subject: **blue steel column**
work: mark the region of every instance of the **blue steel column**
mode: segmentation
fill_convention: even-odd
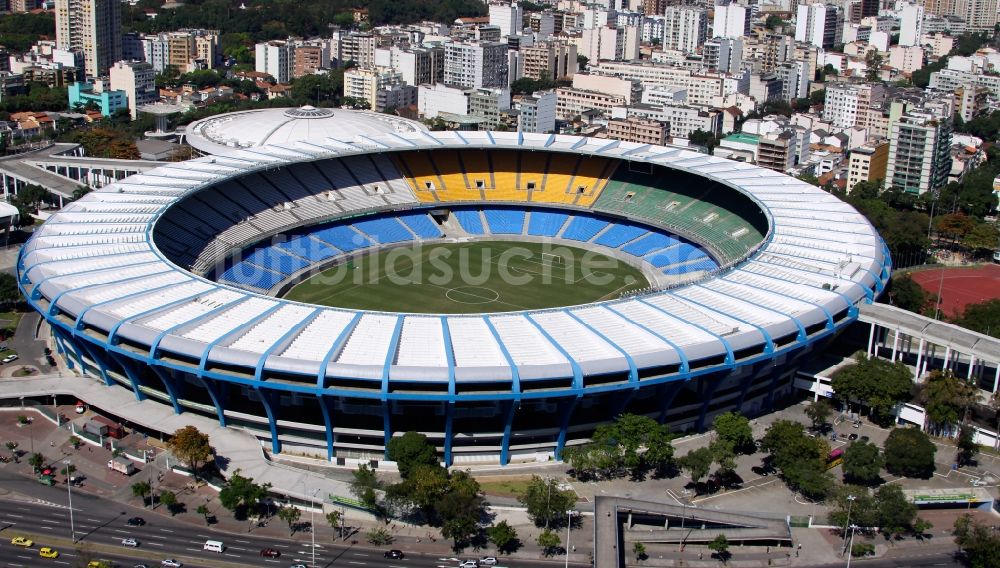
[[[106,386],[113,386],[113,381],[107,371],[107,367],[101,355],[94,346],[90,345],[88,341],[84,340],[80,340],[79,345],[87,354],[92,361],[96,364],[103,380]]]
[[[133,391],[138,401],[142,401],[146,399],[146,395],[142,391],[140,387],[142,383],[132,361],[128,357],[121,355],[109,350],[110,358],[115,360],[124,371],[132,386]]]
[[[561,460],[561,454],[566,442],[569,427],[573,413],[581,397],[578,395],[572,397],[568,400],[562,402],[560,405],[562,407],[560,411],[563,417],[561,421],[555,452],[555,460]]]
[[[504,416],[504,426],[501,449],[500,464],[505,465],[509,464],[510,454],[510,441],[515,414],[520,404],[520,400],[515,399],[504,402],[507,406]]]
[[[270,432],[272,445],[272,452],[276,454],[281,452],[281,443],[278,437],[278,432],[276,406],[273,396],[269,390],[258,387],[252,387],[257,392],[268,418]]]
[[[219,391],[219,389],[228,389],[228,384],[224,382],[217,382],[202,376],[197,378],[212,400],[214,406],[215,406],[220,425],[226,428],[226,419],[224,414],[225,404],[228,398],[228,390]]]
[[[323,418],[326,432],[327,457],[328,461],[332,461],[335,457],[334,442],[334,430],[333,411],[330,407],[329,397],[319,394],[317,398]]]
[[[699,398],[704,401],[698,418],[695,424],[695,428],[698,432],[704,430],[705,419],[715,392],[721,382],[728,376],[728,372],[720,376],[715,374],[704,375],[699,379],[698,392]]]
[[[672,406],[673,402],[678,394],[691,379],[678,380],[662,384],[657,388],[661,390],[662,405],[658,420],[659,424],[665,424],[669,411]]]
[[[164,388],[170,398],[171,402],[176,414],[182,414],[184,409],[180,406],[173,378],[170,374],[170,371],[157,365],[150,365],[150,367],[164,385]]]

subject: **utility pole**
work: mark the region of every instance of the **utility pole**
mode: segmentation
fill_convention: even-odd
[[[845,525],[845,536],[844,534],[845,542],[845,550],[847,545],[847,533],[850,529],[850,519],[851,511],[853,503],[857,498],[853,495],[848,495],[847,499],[849,503],[847,515],[847,519]]]
[[[74,519],[73,515],[72,494],[71,490],[72,482],[71,484],[72,474],[70,470],[71,463],[71,459],[67,459],[62,462],[66,465],[67,479],[66,481],[68,496],[69,516],[71,528],[71,543],[76,544]]]

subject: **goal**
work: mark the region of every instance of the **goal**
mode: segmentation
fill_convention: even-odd
[[[542,262],[554,265],[564,265],[565,261],[564,257],[560,255],[549,253],[540,253]]]

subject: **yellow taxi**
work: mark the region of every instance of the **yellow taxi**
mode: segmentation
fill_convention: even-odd
[[[39,549],[39,556],[45,558],[56,558],[60,555],[58,551],[50,547],[43,547]]]
[[[10,540],[12,545],[19,546],[27,548],[33,546],[33,541],[24,537],[15,537]]]
[[[111,563],[106,561],[91,561],[87,564],[87,568],[111,568]]]

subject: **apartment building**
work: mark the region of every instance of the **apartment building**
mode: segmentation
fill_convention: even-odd
[[[656,144],[661,145],[666,143],[669,126],[654,120],[649,120],[633,116],[622,119],[612,119],[608,121],[607,134],[610,139],[647,144]]]
[[[898,188],[906,192],[918,195],[931,191],[938,191],[947,183],[951,165],[951,120],[939,118],[936,113],[923,109],[913,109],[902,115],[898,120],[891,122],[889,137],[889,152],[886,176],[887,186]]]
[[[889,141],[884,140],[874,141],[850,150],[848,169],[847,188],[849,192],[860,182],[877,182],[885,179],[888,164],[889,148]]]

